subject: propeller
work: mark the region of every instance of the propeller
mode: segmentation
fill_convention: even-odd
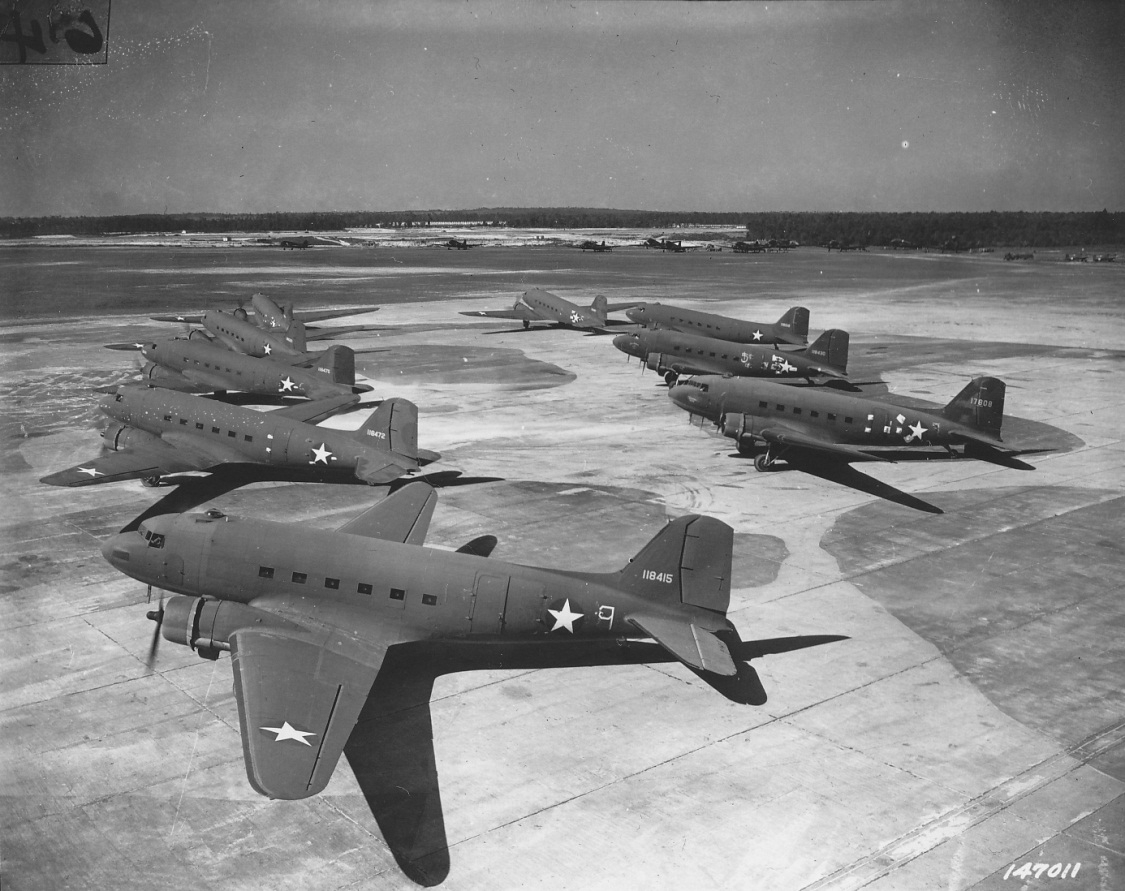
[[[150,611],[146,613],[146,618],[156,623],[146,662],[146,666],[149,671],[153,670],[159,644],[161,628],[165,613],[163,592],[160,597],[158,609],[154,611]],[[151,584],[148,590],[149,603],[151,601]]]

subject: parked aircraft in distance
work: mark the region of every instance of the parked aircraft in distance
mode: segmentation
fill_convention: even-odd
[[[169,390],[125,385],[101,400],[100,409],[113,420],[102,435],[109,453],[40,479],[45,483],[62,486],[80,486],[140,478],[148,485],[157,485],[164,475],[189,471],[210,471],[227,464],[255,464],[301,469],[324,477],[349,475],[372,485],[385,484],[440,456],[417,448],[417,407],[400,397],[384,401],[355,432],[318,426],[314,424],[358,402],[358,395],[294,404],[278,410],[261,411]]]
[[[260,327],[287,329],[293,321],[300,321],[307,326],[315,322],[378,311],[380,306],[363,306],[340,309],[295,311],[292,304],[280,305],[266,295],[258,293],[251,298],[252,309],[248,311],[241,304],[230,314],[243,321],[251,321]],[[198,324],[202,324],[202,313],[184,313],[182,314],[166,314],[150,317],[153,321]],[[318,336],[310,334],[306,327],[306,338],[311,340],[338,334],[343,330],[356,330],[355,328],[343,329],[323,329],[329,333]]]
[[[1065,262],[1088,262],[1089,258],[1086,254],[1075,254],[1067,253],[1065,256]]]
[[[766,245],[757,241],[748,241],[742,240],[734,243],[732,250],[738,253],[759,253],[767,251]]]
[[[524,329],[529,328],[532,322],[549,322],[558,326],[599,331],[612,324],[626,324],[607,319],[607,313],[634,306],[634,302],[609,305],[604,295],[597,295],[589,307],[582,307],[543,289],[531,289],[523,294],[515,303],[511,310],[460,311],[463,316],[511,319],[522,321]]]
[[[476,246],[476,245],[468,243],[467,239],[463,240],[459,240],[455,238],[451,238],[443,244],[448,249],[466,250]]]
[[[146,385],[191,393],[238,391],[263,395],[304,397],[312,400],[369,392],[373,387],[355,384],[354,352],[344,345],[333,345],[321,354],[310,355],[305,364],[308,368],[246,355],[201,339],[190,338],[137,344],[110,344],[109,349],[137,350],[149,361],[140,371]]]
[[[894,250],[907,250],[916,248],[915,244],[905,239],[897,238],[889,241],[889,246]]]
[[[755,469],[766,472],[781,458],[790,466],[823,476],[853,461],[894,461],[922,448],[943,448],[950,456],[959,455],[1018,469],[1035,469],[1015,457],[1026,452],[1006,447],[1000,438],[1006,385],[998,378],[980,377],[971,381],[945,408],[934,410],[920,410],[823,387],[792,386],[761,379],[703,376],[682,381],[668,390],[672,402],[689,413],[715,421],[725,435],[735,440],[740,452],[748,455],[760,442],[766,449],[755,458]],[[911,506],[937,513],[939,509],[906,495]],[[904,494],[881,483],[877,485],[900,496]],[[837,480],[861,488],[853,480]],[[855,471],[855,477],[874,482]]]
[[[805,350],[781,352],[762,345],[740,344],[676,330],[656,328],[620,335],[614,338],[614,346],[626,354],[638,357],[646,367],[662,375],[670,387],[682,374],[728,374],[742,376],[801,378],[809,380],[847,379],[849,334],[839,328],[826,331]]]
[[[578,246],[582,251],[590,250],[596,252],[608,252],[612,251],[612,246],[606,244],[604,240],[599,243],[591,240],[587,240],[580,243]]]
[[[828,241],[827,248],[830,253],[834,249],[840,252],[855,251],[867,251],[867,246],[848,242],[842,242],[836,239]]]
[[[299,239],[292,239],[284,238],[280,240],[279,244],[282,249],[307,249],[310,245],[310,240],[307,238]]]
[[[1116,254],[1099,254],[1094,256],[1093,260],[1095,263],[1110,262],[1115,262],[1116,258]]]
[[[147,616],[158,624],[154,633],[212,660],[230,651],[247,777],[255,791],[275,799],[301,799],[320,793],[327,784],[391,647],[413,641],[540,642],[549,647],[561,640],[606,641],[649,638],[716,687],[751,669],[735,659],[741,648],[738,630],[725,615],[730,601],[733,529],[715,518],[690,514],[671,521],[619,571],[610,573],[541,569],[478,556],[470,546],[456,552],[423,547],[438,495],[428,485],[418,482],[406,485],[337,530],[226,515],[219,511],[151,516],[106,540],[101,551],[107,561],[125,575],[175,594]]]
[[[736,343],[806,344],[808,339],[809,310],[804,307],[791,307],[776,323],[770,324],[746,321],[709,313],[658,303],[639,303],[626,311],[626,316],[633,322],[650,328],[658,327],[689,332]]]
[[[268,328],[257,325],[245,318],[215,310],[209,310],[179,321],[197,321],[207,332],[192,331],[191,339],[214,341],[231,350],[258,358],[269,357],[277,361],[295,363],[307,360],[307,338],[304,323],[296,321],[286,330]],[[150,317],[157,321],[169,321],[168,316]]]
[[[681,241],[674,241],[663,239],[659,236],[647,238],[642,244],[646,249],[653,248],[664,251],[679,252],[685,252],[687,249],[683,247]]]

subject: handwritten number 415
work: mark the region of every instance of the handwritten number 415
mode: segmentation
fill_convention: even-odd
[[[103,36],[90,10],[83,10],[77,14],[67,11],[52,12],[48,17],[48,39],[55,44],[59,44],[59,33],[73,52],[88,55],[99,53],[103,45]],[[37,19],[30,19],[28,32],[24,32],[20,12],[13,11],[0,36],[0,41],[14,43],[18,47],[20,64],[26,62],[28,48],[42,54],[47,54],[47,47],[44,41],[42,27]],[[76,26],[85,26],[86,31]]]

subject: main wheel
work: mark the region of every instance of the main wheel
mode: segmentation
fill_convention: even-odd
[[[523,320],[523,327],[527,330],[530,326],[530,321],[528,320]]]
[[[678,375],[675,371],[669,370],[664,373],[664,379],[669,388],[670,387],[674,386],[678,379]]]
[[[160,475],[147,477],[142,479],[142,485],[145,487],[155,487],[159,486],[161,479]]]
[[[755,469],[760,472],[766,472],[772,467],[773,463],[767,452],[756,456],[754,463]]]

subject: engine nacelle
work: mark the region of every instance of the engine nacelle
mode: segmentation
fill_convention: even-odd
[[[202,390],[178,372],[163,367],[149,361],[141,370],[141,376],[153,386],[185,392],[197,392]]]
[[[249,317],[248,314],[244,308],[240,306],[241,307],[236,308],[233,313],[234,317],[242,321],[248,321]]]
[[[657,372],[663,372],[664,368],[662,361],[662,353],[650,352],[645,361],[646,367]]]
[[[201,329],[193,329],[189,334],[187,339],[190,341],[193,340],[199,341],[200,340],[208,342],[213,342],[214,339],[203,330]]]
[[[145,431],[118,422],[114,422],[107,426],[103,433],[103,439],[106,446],[115,451],[119,451],[132,447],[142,446],[146,448],[157,448],[166,447],[161,439]]]
[[[188,646],[206,658],[216,658],[218,650],[230,650],[229,638],[235,631],[262,628],[297,631],[302,630],[299,625],[241,603],[177,595],[170,598],[165,605],[161,633],[166,640]]]
[[[754,416],[743,413],[727,413],[722,416],[720,425],[723,435],[733,439],[739,443],[747,442],[752,438],[754,423]]]

